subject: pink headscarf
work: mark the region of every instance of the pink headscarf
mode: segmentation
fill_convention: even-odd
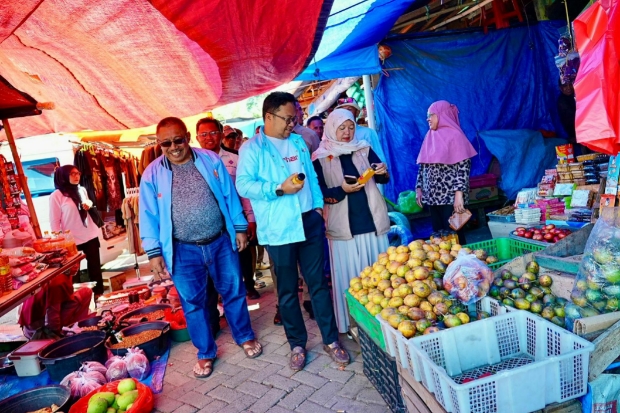
[[[438,126],[436,131],[429,130],[423,142],[417,161],[418,164],[455,164],[467,159],[474,157],[477,153],[465,135],[460,126],[457,106],[443,100],[432,103],[428,110],[428,114],[436,114],[438,118]]]

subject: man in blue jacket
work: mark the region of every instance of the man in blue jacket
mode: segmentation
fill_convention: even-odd
[[[309,289],[315,317],[321,333],[325,350],[338,364],[345,365],[349,363],[349,355],[340,344],[327,279],[323,276],[324,240],[324,224],[322,214],[323,198],[311,160],[308,148],[301,136],[291,133],[297,121],[294,95],[283,92],[274,92],[267,96],[263,105],[264,126],[257,135],[242,146],[237,171],[236,187],[240,196],[250,199],[255,214],[259,244],[265,245],[275,265],[280,312],[291,351],[290,367],[294,370],[303,370],[306,359],[307,332],[300,309],[298,293],[298,264]],[[307,179],[296,183],[293,179],[303,173]]]
[[[156,133],[163,154],[149,165],[144,172],[140,186],[140,229],[143,246],[148,255],[152,271],[160,275],[168,269],[179,294],[193,344],[198,350],[198,361],[194,369],[194,375],[199,378],[207,377],[212,373],[217,347],[209,325],[209,312],[206,306],[207,277],[211,278],[217,290],[222,297],[227,318],[233,337],[251,359],[258,356],[263,352],[252,330],[240,272],[237,250],[242,250],[247,247],[247,223],[232,181],[220,158],[211,151],[191,148],[189,144],[190,135],[183,121],[169,116],[158,123]]]

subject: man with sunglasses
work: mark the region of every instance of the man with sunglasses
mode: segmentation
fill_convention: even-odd
[[[158,123],[156,130],[157,140],[164,154],[152,162],[144,171],[140,185],[140,228],[143,247],[148,255],[152,271],[159,275],[169,270],[180,297],[192,342],[198,350],[198,361],[194,368],[194,376],[201,378],[211,375],[217,351],[217,347],[209,325],[209,311],[206,306],[207,277],[212,279],[215,287],[222,297],[227,319],[235,342],[242,347],[247,357],[253,358],[262,354],[262,347],[256,339],[251,327],[244,287],[241,280],[237,250],[244,250],[247,246],[247,222],[231,178],[219,157],[210,151],[190,148],[189,143],[190,135],[183,121],[169,116]]]
[[[339,342],[332,301],[327,280],[323,273],[324,250],[323,245],[325,234],[322,212],[323,198],[311,160],[308,148],[302,137],[292,132],[297,122],[296,101],[292,94],[284,92],[273,92],[265,98],[263,105],[263,117],[265,124],[258,135],[241,147],[236,184],[239,195],[250,199],[257,222],[257,234],[260,245],[265,245],[274,263],[278,282],[277,289],[282,320],[291,351],[290,368],[297,371],[303,369],[306,361],[306,347],[308,336],[299,304],[298,289],[298,264],[309,289],[315,318],[322,336],[325,351],[340,365],[349,364],[349,356]],[[303,172],[306,179],[298,183],[294,179]]]

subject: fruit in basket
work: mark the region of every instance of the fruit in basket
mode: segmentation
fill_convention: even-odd
[[[429,320],[425,319],[421,319],[421,320],[416,321],[415,325],[418,332],[423,333],[427,328],[432,327],[431,323]]]
[[[380,316],[385,320],[387,321],[390,315],[396,314],[396,310],[394,308],[390,307],[386,307],[380,312]]]
[[[528,301],[523,298],[518,298],[514,300],[514,304],[515,308],[522,310],[529,310],[531,305],[529,301]]]
[[[422,300],[422,298],[415,294],[409,294],[403,299],[404,305],[411,307],[417,307],[421,304]]]
[[[456,315],[451,315],[451,314],[445,316],[443,321],[446,326],[446,327],[451,328],[459,326],[463,324],[462,320]]]
[[[554,316],[555,318],[555,312],[553,308],[554,307],[549,306],[542,308],[541,315],[542,317],[548,320],[551,320]]]
[[[550,275],[545,274],[538,276],[538,282],[541,287],[549,287],[552,285],[553,281],[553,280]]]
[[[565,327],[565,319],[564,317],[554,316],[550,321],[555,324],[563,328]]]
[[[543,307],[543,303],[537,300],[536,300],[532,302],[531,301],[529,311],[533,313],[538,314],[542,312]]]
[[[530,261],[526,266],[526,271],[533,274],[538,274],[540,269],[538,263],[534,262],[536,261]]]
[[[514,300],[520,299],[524,299],[525,295],[526,295],[524,291],[520,288],[515,288],[511,291],[510,295],[510,299],[511,298]]]
[[[398,324],[397,329],[402,333],[405,338],[410,338],[414,336],[417,330],[416,326],[414,322],[410,320],[405,320]]]
[[[494,256],[488,256],[486,259],[487,264],[493,264],[498,262],[498,258]]]
[[[415,307],[411,308],[410,308],[408,314],[407,312],[407,317],[412,320],[415,321],[421,320],[421,319],[425,318],[425,311],[419,308]]]
[[[433,327],[429,327],[424,330],[423,333],[425,335],[433,333],[440,331],[440,329],[438,327],[434,326]]]
[[[486,251],[480,249],[478,250],[473,251],[474,254],[479,260],[484,261],[488,258],[488,253],[487,255]]]

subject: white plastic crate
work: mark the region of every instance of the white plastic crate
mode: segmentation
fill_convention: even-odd
[[[410,370],[411,374],[413,375],[411,360],[411,356],[409,353],[409,347],[407,343],[410,339],[405,338],[398,330],[392,327],[379,314],[375,317],[380,323],[386,346],[386,351],[390,356],[395,357],[396,361],[402,368]],[[485,297],[469,307],[469,312],[479,311],[483,311],[487,312],[493,316],[506,313],[506,308],[499,303],[489,297]]]
[[[414,377],[433,393],[438,401],[448,412],[463,413],[524,413],[542,409],[550,403],[567,401],[585,394],[587,390],[589,355],[594,349],[593,344],[540,317],[525,311],[519,310],[440,332],[411,339],[407,343],[412,356]],[[483,378],[477,378],[488,371],[493,375]]]

